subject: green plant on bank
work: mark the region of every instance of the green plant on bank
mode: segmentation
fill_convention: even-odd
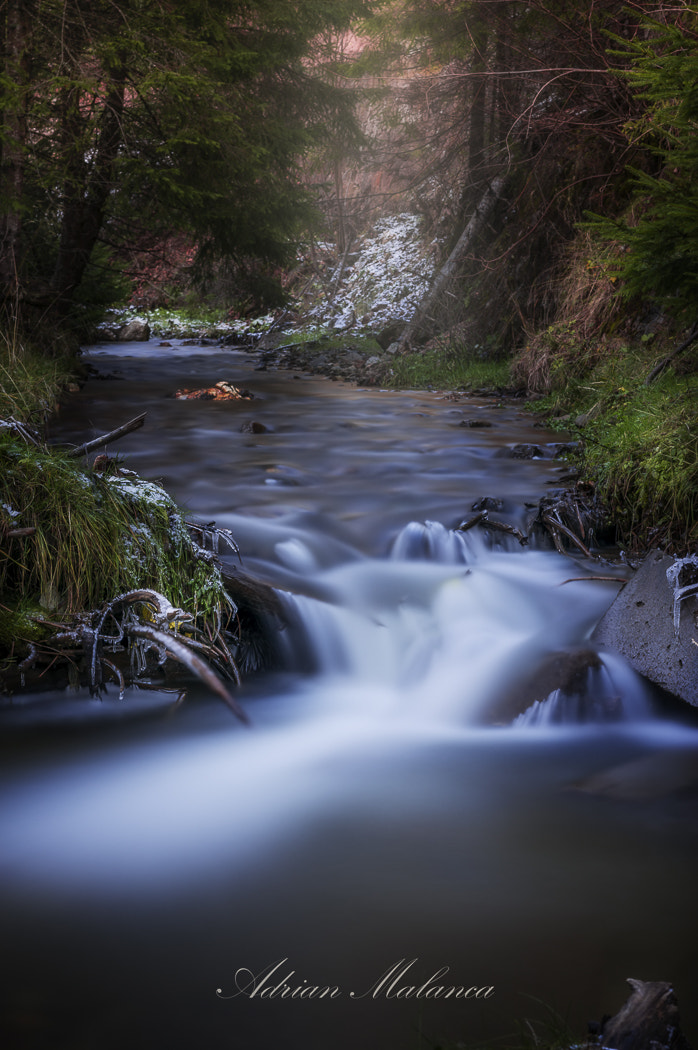
[[[80,467],[62,451],[36,448],[13,436],[0,437],[0,534],[3,538],[0,560],[0,590],[6,615],[17,629],[26,617],[27,604],[38,607],[46,618],[64,620],[135,588],[151,588],[165,594],[172,604],[213,625],[229,602],[219,571],[200,555],[173,501],[158,485],[117,475],[105,476]],[[35,531],[11,538],[8,532],[27,529]]]
[[[297,343],[302,344],[309,341],[318,341],[317,349],[321,352],[325,351],[330,352],[354,349],[367,355],[377,355],[382,353],[382,349],[376,340],[374,335],[370,333],[352,332],[339,333],[325,330],[314,332],[300,330],[296,332],[283,333],[283,343]]]
[[[627,347],[586,358],[586,372],[582,368],[565,383],[560,383],[531,407],[545,415],[552,426],[573,430],[578,426],[582,444],[579,459],[583,475],[599,487],[622,542],[640,546],[652,544],[683,547],[698,545],[698,376],[694,363],[686,360],[684,375],[668,369],[655,384],[646,385],[645,380],[654,358],[649,340],[633,348]]]
[[[0,328],[0,418],[11,416],[21,421],[36,423],[43,422],[47,415],[54,410],[60,392],[75,373],[75,362],[67,353],[49,356],[36,350],[15,331]]]
[[[395,357],[391,363],[392,374],[386,381],[386,385],[400,389],[451,389],[474,390],[482,389],[495,390],[505,389],[511,386],[510,361],[492,360],[461,352],[429,349],[422,352],[413,352]]]
[[[524,349],[512,363],[511,370],[514,381],[525,386],[529,393],[540,393],[552,395],[551,404],[575,396],[579,385],[594,367],[604,353],[604,348],[599,338],[587,338],[580,334],[576,320],[557,321],[534,334]]]

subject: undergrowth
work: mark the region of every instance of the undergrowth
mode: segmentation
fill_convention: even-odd
[[[484,359],[461,352],[431,349],[420,352],[415,352],[395,357],[391,365],[391,373],[385,382],[387,386],[400,389],[422,389],[503,390],[511,387],[510,361]]]
[[[5,610],[15,621],[29,605],[37,608],[45,617],[65,619],[132,589],[146,587],[164,593],[173,604],[214,623],[227,599],[219,572],[201,556],[172,500],[159,486],[118,476],[108,477],[80,468],[61,451],[30,446],[17,437],[7,435],[0,437],[0,592]],[[19,530],[34,530],[14,537],[8,534]]]
[[[13,417],[24,422],[39,424],[54,410],[60,392],[74,375],[76,361],[65,355],[52,356],[41,353],[34,349],[16,333],[0,329],[0,418]]]
[[[552,381],[547,395],[533,404],[536,411],[542,411],[551,425],[579,431],[581,442],[580,463],[584,478],[592,480],[601,491],[622,542],[635,547],[659,546],[675,550],[698,547],[698,359],[682,362],[679,370],[668,369],[658,380],[647,386],[645,381],[657,356],[649,341],[635,345],[583,354],[574,362],[562,354],[551,362]]]

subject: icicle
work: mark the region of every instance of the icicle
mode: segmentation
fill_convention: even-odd
[[[676,560],[666,571],[667,580],[673,591],[673,613],[675,638],[679,639],[680,629],[681,603],[684,599],[698,594],[698,581],[694,580],[689,583],[681,584],[682,573],[685,577],[690,574],[683,571],[691,568],[695,570],[690,576],[698,575],[698,555],[691,555],[681,559]]]

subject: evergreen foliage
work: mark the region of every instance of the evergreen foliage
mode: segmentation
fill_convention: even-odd
[[[332,77],[338,39],[353,18],[366,13],[372,0],[209,0],[205,5],[186,0],[125,1],[117,5],[101,0],[7,0],[0,15],[3,61],[0,65],[0,110],[2,114],[0,192],[0,290],[5,300],[64,311],[75,298],[98,242],[118,252],[131,245],[147,251],[165,236],[182,230],[199,246],[199,260],[216,258],[282,261],[311,213],[311,200],[300,178],[300,163],[313,145],[341,131],[344,138],[356,133],[349,96]]]
[[[655,156],[658,170],[652,173],[630,169],[634,190],[634,200],[628,216],[619,220],[595,215],[591,226],[604,238],[618,242],[624,250],[616,256],[615,274],[622,279],[621,293],[627,298],[652,299],[671,315],[690,321],[697,320],[698,286],[698,7],[685,5],[675,24],[663,24],[655,20],[645,20],[646,36],[628,43],[615,38],[617,45],[623,44],[622,55],[631,57],[631,68],[622,72],[647,105],[641,117],[626,125],[630,142],[643,147]]]

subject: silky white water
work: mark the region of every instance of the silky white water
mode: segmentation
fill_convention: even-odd
[[[695,815],[697,731],[659,713],[651,693],[617,655],[594,653],[588,638],[620,584],[573,578],[597,574],[580,560],[454,528],[484,495],[503,499],[502,519],[524,527],[532,505],[566,468],[553,460],[515,461],[505,454],[514,442],[546,439],[516,408],[447,402],[434,395],[365,392],[315,379],[256,373],[243,354],[163,350],[150,346],[96,352],[93,363],[122,380],[91,383],[64,413],[54,437],[80,439],[124,421],[136,402],[148,411],[148,429],[123,443],[129,461],[144,477],[158,477],[198,517],[232,529],[246,568],[279,587],[287,624],[277,640],[277,670],[247,681],[239,696],[253,723],[247,730],[198,686],[176,710],[161,696],[147,719],[127,717],[148,705],[134,689],[126,697],[35,696],[5,704],[0,820],[5,982],[15,1031],[31,1016],[33,1045],[172,1047],[414,1047],[425,1041],[495,1039],[532,1011],[531,997],[546,1001],[577,1024],[620,1007],[628,976],[674,980],[690,1035],[694,955],[690,928],[698,854]],[[259,973],[279,960],[291,987],[336,987],[340,994],[326,998],[232,996],[238,969]],[[195,377],[198,385],[233,377],[255,392],[253,403],[176,402],[163,396]],[[445,968],[453,986],[494,988],[491,997],[467,1000],[396,995]],[[582,659],[573,689],[540,691],[546,668],[561,653]],[[489,412],[490,431],[458,427],[464,412]],[[269,425],[269,433],[251,437],[238,429],[250,417]],[[380,977],[398,963],[407,973],[393,988]]]

